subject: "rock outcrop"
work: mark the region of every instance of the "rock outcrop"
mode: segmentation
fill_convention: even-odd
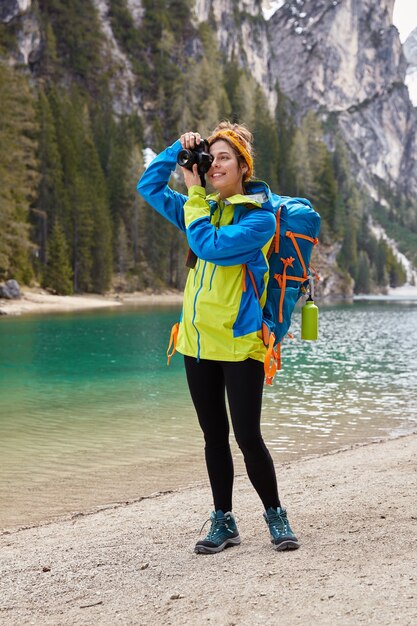
[[[113,108],[117,114],[131,113],[140,109],[141,99],[136,83],[137,83],[130,61],[126,54],[122,51],[113,33],[109,18],[109,4],[108,0],[92,0],[94,6],[98,14],[102,32],[105,36],[105,48],[102,53],[108,57],[108,65],[112,67],[112,71],[110,77],[110,82],[113,99]],[[141,3],[136,0],[131,0],[128,4],[135,22],[139,25],[141,14]]]
[[[42,51],[42,39],[41,30],[37,19],[32,7],[32,0],[3,0],[0,4],[0,22],[7,24],[17,20],[19,26],[17,34],[17,49],[11,57],[11,62],[30,66],[33,63],[38,59]]]
[[[0,22],[8,23],[16,17],[20,15],[26,11],[30,8],[32,4],[32,0],[3,0],[0,4]]]
[[[9,299],[19,299],[21,296],[20,287],[17,281],[13,279],[11,279],[0,285],[0,298]]]

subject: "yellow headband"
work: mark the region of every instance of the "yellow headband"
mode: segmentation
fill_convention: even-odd
[[[253,172],[253,160],[239,136],[238,134],[231,130],[222,130],[209,137],[208,141],[210,146],[217,140],[223,139],[231,143],[237,151],[243,158],[248,167],[248,171],[244,175],[244,180],[248,179],[252,176]]]

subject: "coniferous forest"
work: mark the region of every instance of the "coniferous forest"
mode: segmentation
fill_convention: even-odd
[[[331,150],[323,138],[332,134],[331,126],[324,128],[312,110],[304,115],[277,89],[277,110],[272,115],[262,90],[236,62],[221,58],[211,21],[197,26],[191,22],[189,0],[176,1],[174,11],[171,0],[144,0],[141,26],[135,26],[125,0],[109,1],[109,20],[120,49],[127,55],[146,108],[146,124],[138,112],[120,113],[115,106],[113,63],[102,51],[102,37],[98,15],[92,2],[83,0],[37,0],[34,10],[42,32],[42,53],[27,66],[13,65],[7,62],[17,43],[13,23],[0,25],[0,280],[14,278],[24,284],[38,283],[56,293],[105,292],[111,288],[127,290],[182,288],[185,276],[185,242],[182,235],[150,209],[136,193],[136,184],[144,166],[143,149],[150,146],[156,153],[189,128],[205,134],[224,118],[247,123],[255,136],[256,176],[268,181],[272,189],[284,195],[308,196],[322,216],[321,242],[335,247],[339,269],[354,278],[356,292],[367,292],[405,283],[405,270],[386,243],[371,232],[367,216],[374,215],[410,259],[417,265],[417,211],[402,197],[389,196],[388,190],[380,190],[391,200],[389,210],[367,197],[357,186],[351,172],[348,152],[340,136],[333,134]],[[172,183],[182,190],[180,176]]]

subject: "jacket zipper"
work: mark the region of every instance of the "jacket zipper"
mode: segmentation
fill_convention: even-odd
[[[192,324],[196,330],[197,336],[197,362],[201,361],[200,360],[201,343],[200,340],[200,333],[195,323],[196,314],[197,306],[197,300],[200,292],[203,286],[204,277],[207,264],[205,260],[204,263],[203,268],[201,276],[200,284],[194,298],[193,309],[193,313]]]

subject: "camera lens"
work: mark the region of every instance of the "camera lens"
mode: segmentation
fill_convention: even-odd
[[[186,167],[194,163],[194,156],[191,150],[185,149],[183,149],[178,153],[177,158],[177,163],[182,167]]]

